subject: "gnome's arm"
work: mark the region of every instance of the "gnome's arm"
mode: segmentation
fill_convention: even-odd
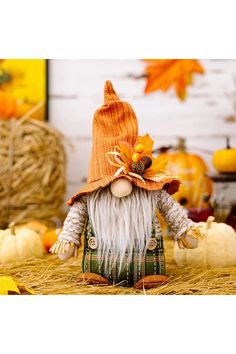
[[[73,254],[76,255],[77,249],[80,245],[80,239],[84,229],[87,218],[87,206],[86,197],[81,197],[80,200],[75,202],[71,208],[64,222],[63,229],[58,238],[58,241],[51,247],[50,251],[53,253],[57,253],[59,257],[64,260],[70,258]]]
[[[174,238],[178,243],[181,248],[196,248],[198,244],[198,240],[197,239],[202,237],[201,233],[198,227],[197,223],[195,223],[187,217],[187,211],[178,203],[164,190],[160,190],[158,193],[157,207],[167,223],[170,231]]]

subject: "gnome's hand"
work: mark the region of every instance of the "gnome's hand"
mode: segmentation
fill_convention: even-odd
[[[186,235],[184,236],[180,239],[177,241],[180,248],[184,248],[193,249],[198,247],[198,240],[190,236]]]
[[[196,225],[195,227],[191,227],[181,238],[177,240],[178,244],[180,248],[184,248],[193,249],[198,247],[198,241],[199,237],[201,240],[204,236],[201,231]]]
[[[68,250],[63,253],[59,253],[58,256],[61,260],[66,260],[72,257],[73,256],[75,256],[75,250],[77,250],[77,247],[74,245],[71,246],[70,244],[70,248],[69,246]]]
[[[53,244],[54,245],[50,248],[50,252],[56,254],[58,254],[58,257],[62,260],[66,260],[73,256],[74,256],[75,259],[77,256],[77,249],[79,245],[76,245],[72,242],[66,242],[58,241]]]

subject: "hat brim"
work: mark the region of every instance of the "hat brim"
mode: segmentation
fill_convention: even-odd
[[[118,178],[123,177],[127,178],[128,179],[135,185],[143,189],[152,191],[165,189],[170,195],[171,195],[177,192],[181,183],[179,179],[175,179],[172,177],[168,178],[168,177],[158,182],[156,182],[149,180],[145,180],[146,183],[137,178],[133,178],[133,177],[126,175],[113,176],[115,175],[111,176],[107,176],[97,181],[92,182],[87,184],[79,190],[79,192],[74,195],[67,203],[70,206],[81,196],[95,191],[101,188],[103,188],[107,186],[113,181]]]

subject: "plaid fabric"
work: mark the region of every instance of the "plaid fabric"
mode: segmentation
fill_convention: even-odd
[[[140,263],[140,256],[136,253],[133,254],[132,261],[129,263],[124,259],[122,268],[120,272],[117,264],[114,265],[110,273],[108,278],[111,283],[115,284],[120,283],[121,285],[132,286],[140,279],[148,275],[152,275],[165,274],[165,264],[163,242],[161,234],[157,229],[159,227],[159,223],[155,216],[154,222],[153,220],[152,236],[157,242],[157,247],[153,250],[147,250],[145,255],[142,258]],[[89,272],[98,274],[104,277],[106,277],[104,270],[104,265],[105,261],[111,262],[111,255],[108,255],[108,259],[101,259],[101,258],[96,249],[91,249],[89,245],[89,240],[91,237],[95,237],[92,227],[91,223],[88,219],[88,221],[85,232],[84,252],[83,261],[83,273]]]

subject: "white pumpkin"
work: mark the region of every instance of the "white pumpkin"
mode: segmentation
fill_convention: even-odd
[[[198,223],[202,231],[206,236],[204,239],[200,240],[199,239],[198,248],[194,249],[180,249],[176,241],[174,248],[174,258],[178,266],[183,267],[189,266],[198,267],[225,267],[236,266],[236,234],[233,228],[227,224],[214,222],[214,217],[210,216],[206,223],[202,222]]]
[[[1,264],[13,262],[26,259],[32,257],[38,257],[38,258],[42,257],[44,252],[44,248],[40,236],[36,232],[28,228],[24,228],[16,230],[13,224],[11,224],[9,229],[3,230],[0,231],[0,262]]]

